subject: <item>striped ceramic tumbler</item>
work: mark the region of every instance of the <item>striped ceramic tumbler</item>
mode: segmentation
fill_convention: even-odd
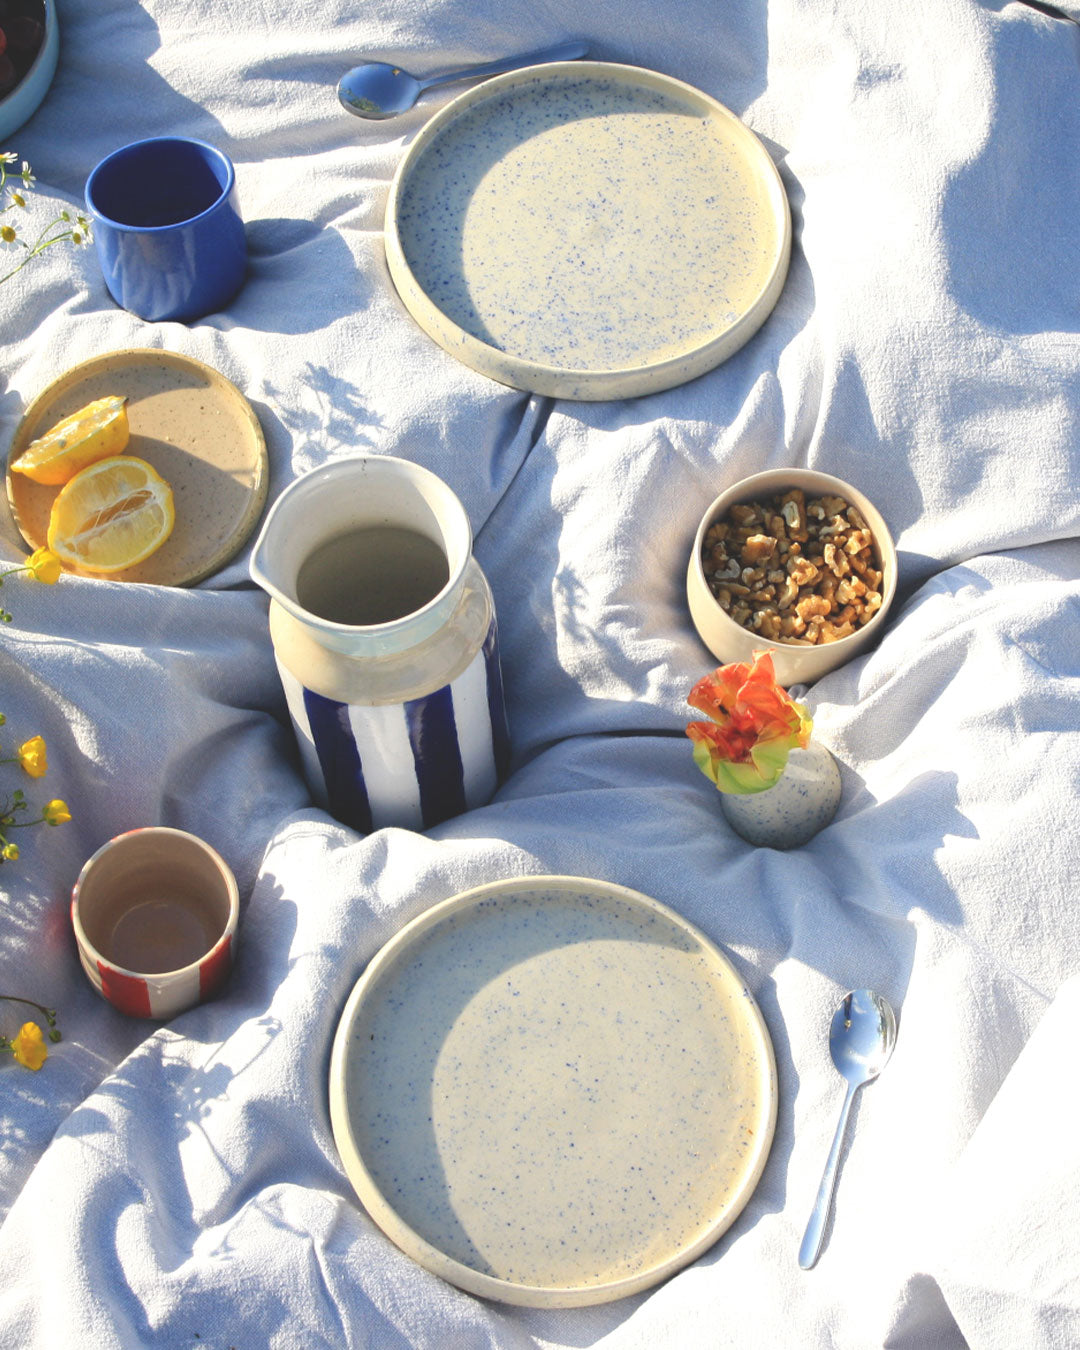
[[[506,769],[509,745],[494,608],[488,584],[471,553],[471,527],[459,499],[435,474],[407,461],[384,455],[334,460],[293,482],[271,508],[252,556],[251,575],[271,595],[270,628],[280,676],[307,777],[317,800],[339,819],[364,833],[390,825],[422,830],[490,799]]]

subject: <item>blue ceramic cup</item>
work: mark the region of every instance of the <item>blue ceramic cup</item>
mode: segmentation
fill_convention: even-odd
[[[116,150],[97,165],[86,182],[85,199],[92,220],[95,245],[108,290],[120,306],[144,319],[189,321],[223,309],[233,298],[244,281],[247,254],[244,227],[238,208],[234,167],[227,155],[204,141],[177,137],[158,137],[135,142]]]

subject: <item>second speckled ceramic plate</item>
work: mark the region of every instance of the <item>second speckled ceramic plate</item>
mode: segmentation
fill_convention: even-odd
[[[533,67],[494,78],[454,99],[421,130],[399,166],[387,204],[385,238],[389,271],[406,306],[425,332],[465,364],[497,381],[545,395],[592,400],[633,396],[679,385],[727,359],[755,333],[778,300],[788,269],[791,230],[789,206],[778,172],[758,138],[727,109],[694,87],[646,69],[598,62],[569,62]]]
[[[345,1170],[369,1214],[403,1251],[450,1282],[481,1296],[529,1306],[568,1307],[611,1301],[655,1284],[702,1254],[736,1219],[760,1178],[771,1145],[776,1115],[776,1075],[771,1043],[759,1010],[728,959],[671,909],[626,888],[574,877],[529,877],[493,883],[438,904],[405,927],[372,961],[350,995],[335,1038],[330,1067],[330,1117]]]
[[[126,395],[130,437],[126,452],[147,460],[173,488],[176,520],[171,536],[160,549],[143,562],[103,579],[181,586],[194,584],[223,567],[247,541],[264,507],[268,488],[268,460],[263,432],[251,405],[235,385],[213,368],[188,356],[157,349],[125,349],[99,355],[67,371],[33,399],[17,428],[8,454],[7,493],[17,526],[31,549],[45,545],[52,503],[60,489],[37,484],[9,467],[33,439],[90,401],[110,395]]]

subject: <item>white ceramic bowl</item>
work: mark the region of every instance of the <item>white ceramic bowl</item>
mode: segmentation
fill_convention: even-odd
[[[59,51],[59,30],[55,0],[44,0],[45,16],[45,34],[37,56],[22,80],[0,102],[0,139],[6,138],[28,121],[45,97],[55,74]],[[11,150],[10,146],[4,145],[0,149]]]
[[[704,514],[696,533],[688,566],[687,592],[691,617],[701,639],[721,664],[751,661],[754,650],[768,650],[772,654],[777,680],[783,686],[810,683],[859,654],[878,638],[897,588],[897,559],[892,537],[878,510],[858,489],[831,475],[809,469],[787,468],[762,472],[739,481],[715,498]],[[841,496],[860,511],[873,535],[875,553],[883,574],[882,605],[870,621],[851,635],[831,643],[811,646],[774,641],[760,636],[736,623],[722,608],[708,587],[701,559],[702,544],[708,528],[735,504],[775,496],[797,487],[809,496],[828,493]]]

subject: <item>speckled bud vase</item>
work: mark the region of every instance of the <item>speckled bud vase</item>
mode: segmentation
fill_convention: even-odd
[[[795,848],[807,842],[833,819],[841,798],[841,776],[833,756],[822,744],[813,741],[804,749],[796,748],[791,751],[784,773],[772,788],[760,793],[744,795],[721,793],[721,807],[728,822],[737,833],[753,845],[784,849]]]

